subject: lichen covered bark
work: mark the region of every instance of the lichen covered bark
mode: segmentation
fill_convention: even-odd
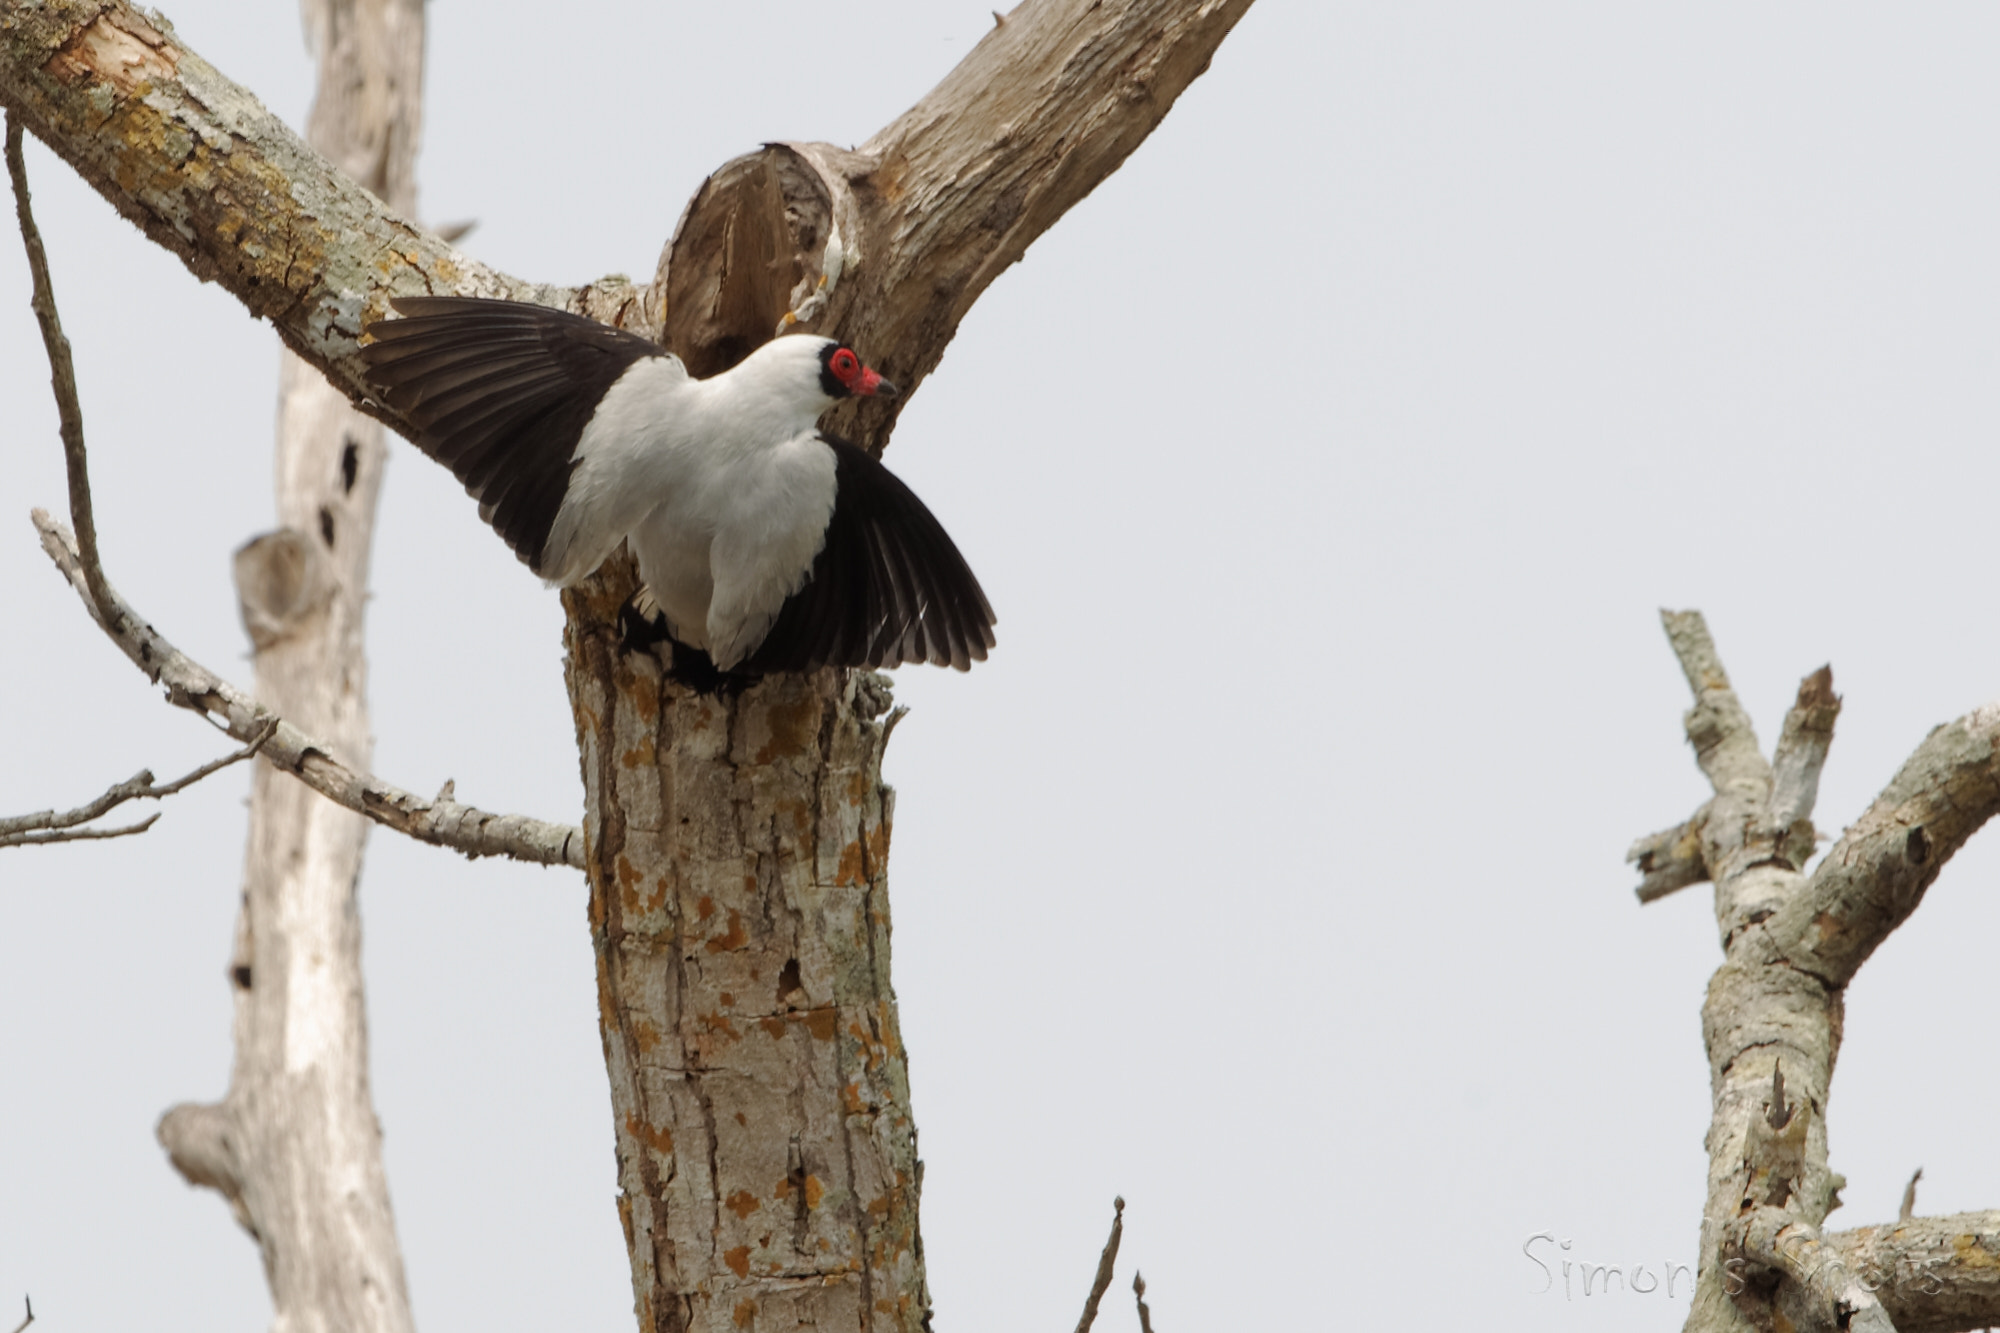
[[[907,1074],[890,981],[886,864],[893,800],[880,775],[889,696],[881,676],[833,671],[771,678],[739,695],[698,695],[667,678],[653,652],[624,652],[614,635],[582,627],[605,622],[629,587],[610,579],[570,595],[569,670],[585,783],[598,795],[585,826],[605,1057],[611,1074],[623,1221],[632,1244],[635,1293],[642,1329],[732,1330],[802,1326],[919,1330],[929,1314],[917,1222],[918,1170]]]

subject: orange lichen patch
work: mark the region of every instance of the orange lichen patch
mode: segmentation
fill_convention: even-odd
[[[633,1026],[633,1036],[641,1054],[649,1052],[659,1044],[660,1038],[658,1030],[648,1021],[640,1019]]]
[[[732,1321],[737,1328],[749,1328],[754,1321],[755,1315],[758,1307],[753,1300],[744,1300],[737,1303],[733,1310]]]
[[[697,904],[697,916],[700,921],[705,922],[714,915],[716,907],[712,897],[704,895],[699,900]]]
[[[632,912],[638,911],[639,898],[635,890],[641,876],[639,871],[624,854],[620,852],[614,864],[614,873],[620,889],[620,901],[625,910]]]
[[[851,773],[846,784],[847,797],[850,802],[859,803],[865,797],[868,785],[865,773],[858,771]]]
[[[601,1031],[608,1033],[615,1031],[618,1026],[618,1011],[608,977],[600,971],[599,980],[599,994]]]
[[[771,733],[770,738],[760,749],[755,758],[756,764],[765,765],[782,756],[800,754],[817,741],[820,708],[815,698],[807,694],[790,701],[774,704],[767,713]]]
[[[858,1083],[847,1083],[842,1087],[841,1094],[844,1110],[851,1114],[857,1114],[865,1111],[865,1106],[860,1097]]]
[[[633,747],[620,754],[619,762],[622,766],[629,769],[651,766],[656,762],[656,753],[653,739],[649,736]]]
[[[724,1007],[733,1007],[735,1003],[734,994],[727,992],[722,992],[719,997],[719,1003]]]
[[[782,1039],[785,1034],[785,1024],[783,1020],[774,1016],[768,1016],[759,1020],[759,1025],[765,1033],[774,1039]]]
[[[1953,1237],[1952,1243],[1957,1264],[1968,1268],[2000,1268],[2000,1257],[1982,1243],[1981,1235],[1970,1233],[1962,1233]]]
[[[750,1246],[739,1246],[724,1252],[724,1261],[739,1278],[747,1278],[749,1270],[749,1260]]]
[[[900,1041],[899,1030],[892,1007],[885,1002],[877,1002],[877,1021],[883,1047],[891,1058],[900,1058],[904,1053]]]
[[[650,728],[656,722],[659,710],[659,701],[656,687],[651,680],[635,674],[620,672],[618,678],[619,689],[632,706],[642,723]]]
[[[843,847],[835,872],[835,885],[843,887],[863,884],[873,870],[882,866],[886,858],[888,833],[885,825],[871,827],[863,825],[863,836]]]
[[[110,84],[126,97],[142,91],[148,83],[176,78],[179,53],[168,44],[166,38],[133,12],[103,14],[81,29],[43,64],[43,71],[60,82],[73,85],[93,78]]]
[[[723,936],[709,939],[705,946],[710,953],[717,953],[742,949],[748,942],[747,932],[743,926],[741,916],[735,909],[731,909],[728,914],[729,924],[728,930]]]
[[[850,1024],[849,1032],[861,1046],[866,1068],[872,1072],[882,1063],[885,1054],[880,1046],[858,1021]]]
[[[616,1205],[627,1244],[629,1249],[633,1239],[633,1228],[631,1199],[621,1193],[616,1200]]]
[[[866,1211],[872,1216],[878,1219],[885,1218],[890,1211],[891,1203],[889,1196],[883,1195],[871,1200],[866,1206]]]
[[[725,1200],[725,1205],[741,1219],[746,1218],[760,1207],[761,1203],[753,1194],[746,1190],[738,1190]]]
[[[817,1176],[808,1174],[806,1178],[804,1191],[806,1204],[809,1210],[817,1208],[824,1194],[824,1186]]]
[[[712,1027],[726,1034],[733,1039],[739,1039],[740,1035],[727,1016],[718,1012],[708,1016],[708,1021]]]
[[[734,1113],[733,1117],[738,1125],[747,1127],[747,1116],[741,1111]]]
[[[625,1128],[631,1136],[652,1150],[663,1155],[671,1155],[674,1150],[674,1142],[670,1129],[654,1127],[641,1120],[637,1115],[628,1113],[625,1120]]]
[[[823,1041],[832,1040],[837,1029],[837,1011],[830,1007],[807,1010],[802,1016],[809,1031],[815,1039]]]
[[[772,807],[774,820],[788,820],[794,832],[803,835],[809,832],[812,826],[813,811],[806,802],[790,799],[776,799]]]

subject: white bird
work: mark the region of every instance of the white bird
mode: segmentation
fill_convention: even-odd
[[[361,349],[371,387],[411,426],[417,447],[453,470],[495,531],[550,585],[574,585],[628,542],[647,592],[678,643],[705,651],[719,670],[752,673],[925,662],[965,669],[994,645],[992,608],[957,548],[921,501],[865,450],[817,429],[817,419],[841,398],[898,393],[848,347],[823,336],[774,338],[722,375],[693,380],[679,359],[647,339],[550,307],[476,298],[412,297],[390,302],[402,318],[368,325],[374,341]]]

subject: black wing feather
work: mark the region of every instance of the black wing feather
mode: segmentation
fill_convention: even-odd
[[[499,534],[535,572],[567,487],[578,439],[607,390],[638,360],[667,354],[657,343],[567,312],[524,303],[460,297],[405,297],[390,302],[402,319],[373,323],[366,331],[376,340],[361,350],[370,386],[410,425],[410,438],[424,453],[451,468]]]
[[[798,671],[826,665],[884,667],[919,661],[966,668],[994,645],[994,615],[973,573],[943,528],[921,501],[877,460],[847,441],[821,434],[836,457],[836,500],[824,542],[804,586],[784,603],[767,636],[743,666],[753,672]]]

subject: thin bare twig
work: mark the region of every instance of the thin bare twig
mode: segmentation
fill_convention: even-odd
[[[1134,1286],[1136,1304],[1141,1333],[1153,1333],[1150,1321],[1150,1310],[1144,1299],[1145,1285],[1142,1273],[1135,1271]]]
[[[1114,1219],[1109,1237],[1101,1255],[1097,1271],[1076,1333],[1089,1333],[1097,1315],[1100,1303],[1111,1282],[1117,1253],[1122,1236],[1122,1216],[1124,1201],[1121,1196],[1114,1199]]]
[[[254,756],[275,733],[278,723],[274,718],[249,743],[230,754],[206,763],[174,782],[155,787],[152,771],[146,769],[124,782],[116,784],[88,804],[66,812],[47,811],[0,819],[0,847],[40,844],[119,837],[143,832],[159,819],[158,812],[137,824],[111,829],[78,828],[132,799],[159,799],[170,796],[228,766]]]
[[[52,386],[59,413],[60,435],[64,449],[72,524],[88,591],[102,618],[108,619],[110,612],[107,586],[98,554],[80,404],[69,343],[61,327],[44,247],[31,210],[31,197],[25,173],[22,127],[10,115],[6,118],[5,158],[16,201],[18,221],[32,276],[32,305],[51,363]]]
[[[1912,1220],[1916,1201],[1917,1186],[1923,1175],[1923,1171],[1921,1167],[1916,1169],[1906,1187],[1899,1210],[1899,1223],[1906,1224]]]
[[[26,1310],[25,1317],[12,1333],[21,1333],[33,1323],[35,1318],[32,1308],[31,1298],[24,1294],[24,1303]]]
[[[106,585],[111,618],[101,618],[90,600],[71,535],[44,510],[32,513],[46,553],[83,599],[86,607],[108,636],[149,679],[166,687],[168,701],[203,716],[240,741],[247,743],[273,722],[277,724],[260,752],[264,759],[344,807],[417,840],[451,848],[471,857],[502,856],[543,865],[583,865],[582,830],[522,816],[493,814],[449,800],[427,800],[368,774],[356,773],[332,757],[330,746],[304,733],[181,652]]]

